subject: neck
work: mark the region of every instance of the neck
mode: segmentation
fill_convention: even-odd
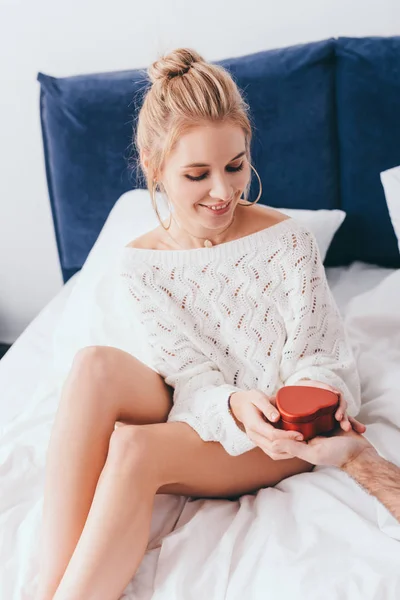
[[[209,240],[213,246],[226,242],[234,237],[234,233],[233,228],[236,220],[234,213],[229,222],[217,229],[206,229],[208,228],[199,229],[194,225],[190,223],[187,224],[178,217],[172,216],[171,225],[169,232],[179,246],[186,249],[197,248],[201,248],[205,246],[205,241]]]

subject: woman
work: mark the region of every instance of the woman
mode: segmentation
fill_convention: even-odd
[[[154,193],[157,185],[168,200],[172,215],[159,226],[121,249],[120,286],[128,302],[124,320],[135,310],[147,330],[154,357],[154,371],[123,350],[109,347],[88,347],[79,351],[65,383],[49,446],[42,532],[42,564],[37,600],[118,599],[137,569],[146,549],[155,494],[162,493],[214,498],[232,498],[274,485],[286,477],[313,470],[312,464],[277,449],[279,441],[303,437],[276,428],[275,392],[283,385],[299,384],[338,390],[342,398],[335,416],[343,430],[363,432],[365,428],[353,418],[360,408],[360,391],[355,362],[336,306],[332,298],[314,236],[301,225],[273,208],[251,204],[240,197],[250,189],[251,168],[250,159],[251,127],[247,107],[229,73],[221,67],[207,63],[191,49],[179,49],[154,63],[149,70],[151,82],[138,118],[136,143],[140,162],[158,216]],[[126,425],[115,428],[118,421]]]

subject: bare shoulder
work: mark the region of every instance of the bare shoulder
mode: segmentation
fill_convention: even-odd
[[[128,247],[144,249],[159,249],[159,236],[158,227],[153,230],[149,231],[128,243],[126,246]]]
[[[252,220],[251,228],[254,227],[254,231],[267,228],[290,218],[289,216],[283,213],[278,210],[268,206],[264,205],[258,205],[248,209],[251,214],[251,222]],[[246,208],[243,210],[247,210],[247,206]]]
[[[242,207],[235,209],[240,211],[240,220],[243,227],[242,231],[244,236],[250,234],[274,225],[289,218],[291,218],[278,210],[265,205],[258,205],[250,208]],[[159,226],[154,229],[149,231],[128,243],[126,246],[129,247],[143,249],[168,250],[172,249],[170,240],[162,228]]]

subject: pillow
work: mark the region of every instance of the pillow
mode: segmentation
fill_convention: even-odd
[[[53,340],[53,354],[54,366],[62,380],[66,378],[74,357],[79,348],[91,345],[104,345],[117,347],[130,353],[152,368],[150,348],[144,328],[132,313],[131,306],[124,305],[124,298],[119,292],[115,263],[122,248],[129,242],[148,231],[155,228],[159,223],[151,204],[149,190],[135,189],[122,194],[112,209],[80,272],[55,332]],[[345,218],[345,213],[340,210],[316,210],[278,209],[288,215],[299,220],[313,232],[317,240],[323,261],[335,233]],[[157,194],[157,205],[161,218],[168,218],[169,211],[161,195]],[[121,319],[121,314],[129,315],[129,318]],[[76,324],[71,335],[71,323]]]
[[[99,268],[114,255],[114,250],[143,234],[147,231],[158,226],[159,222],[151,204],[151,198],[148,190],[136,189],[123,193],[112,209],[99,237],[91,251],[85,264],[86,269],[92,264]],[[335,233],[341,225],[346,215],[344,211],[337,209],[321,209],[315,210],[279,208],[277,210],[301,222],[314,233],[320,250],[322,260],[324,260]],[[168,218],[169,212],[163,201],[161,194],[157,194],[157,205],[161,218]]]
[[[385,197],[392,225],[398,242],[399,251],[400,253],[400,166],[398,166],[384,171],[380,173],[380,178],[384,189]]]
[[[314,234],[317,241],[323,263],[327,253],[335,234],[338,230],[346,217],[346,213],[339,209],[322,209],[314,210],[298,209],[276,208],[281,212],[299,221],[305,226]]]

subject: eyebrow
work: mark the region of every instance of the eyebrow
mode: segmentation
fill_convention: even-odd
[[[192,163],[181,167],[182,169],[186,168],[195,167],[205,167],[210,166],[209,164],[201,163]],[[231,162],[238,158],[242,156],[247,152],[245,151],[243,151],[241,152],[229,161],[230,162]]]

